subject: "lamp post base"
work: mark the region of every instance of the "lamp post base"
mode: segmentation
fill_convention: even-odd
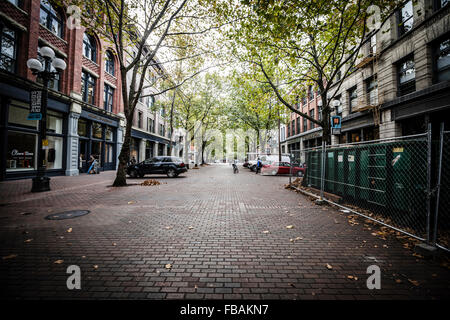
[[[32,179],[32,188],[31,192],[39,192],[50,191],[50,178],[46,176],[39,176],[41,177],[36,177]]]

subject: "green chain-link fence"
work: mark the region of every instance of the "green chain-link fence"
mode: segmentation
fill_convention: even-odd
[[[438,167],[438,176],[437,181],[438,187],[436,196],[437,202],[437,209],[435,215],[435,221],[434,228],[435,232],[433,241],[443,248],[449,250],[450,248],[450,173],[450,131],[444,131],[442,127],[439,152],[440,155]]]
[[[306,173],[301,182],[301,187],[316,193],[322,189],[325,193],[325,198],[332,196],[334,200],[357,212],[423,240],[427,240],[429,235],[429,222],[430,202],[428,197],[429,191],[429,156],[431,148],[428,134],[407,137],[333,146],[320,147],[302,150],[292,151],[292,157],[294,161],[306,164]]]

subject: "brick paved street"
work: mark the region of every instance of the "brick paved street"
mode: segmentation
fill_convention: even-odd
[[[435,262],[417,258],[395,238],[384,240],[374,236],[360,224],[350,225],[347,217],[336,209],[314,205],[307,197],[284,189],[287,177],[258,176],[241,167],[240,174],[233,175],[231,167],[226,165],[214,165],[190,171],[177,179],[149,176],[163,183],[159,186],[139,186],[144,179],[129,180],[130,186],[123,188],[108,187],[113,182],[114,172],[103,172],[99,175],[84,175],[76,177],[55,177],[51,180],[53,192],[30,194],[31,180],[0,182],[0,243],[0,279],[3,298],[64,298],[191,299],[416,299],[449,298],[450,271]],[[367,290],[366,285],[366,268],[373,264],[380,266],[382,273],[381,290]],[[81,290],[67,290],[66,285],[66,268],[73,264],[81,267]],[[53,221],[43,219],[49,214],[74,209],[88,209],[92,213],[73,219]],[[64,260],[56,265],[55,260]]]

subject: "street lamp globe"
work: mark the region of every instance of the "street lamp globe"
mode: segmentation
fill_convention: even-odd
[[[52,63],[53,67],[59,72],[60,72],[66,69],[66,65],[67,66],[64,60],[59,58],[55,58]]]
[[[27,61],[27,67],[33,71],[34,72],[38,72],[42,71],[43,67],[42,63],[39,60],[32,58]]]
[[[54,50],[47,46],[43,46],[45,47],[40,48],[40,53],[44,58],[53,59],[55,57],[55,53]]]
[[[339,107],[341,103],[340,102],[339,100],[335,99],[332,101],[332,105],[336,108]]]

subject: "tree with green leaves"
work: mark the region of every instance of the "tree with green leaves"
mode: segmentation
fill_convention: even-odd
[[[172,57],[172,51],[177,49],[176,38],[190,35],[194,37],[196,51],[193,55],[184,57],[184,60],[194,59],[205,53],[204,46],[199,44],[203,35],[217,26],[207,2],[200,0],[50,0],[61,5],[75,5],[88,14],[81,15],[81,25],[87,28],[87,32],[93,32],[112,44],[117,56],[122,91],[121,93],[126,123],[123,145],[119,155],[119,162],[114,186],[126,186],[126,170],[130,153],[131,129],[136,106],[139,100],[148,96],[154,97],[179,87],[188,80],[201,72],[199,71],[175,82],[163,68],[177,59]],[[165,58],[158,61],[158,56]],[[154,70],[157,77],[152,76]]]
[[[235,72],[231,81],[230,96],[228,109],[230,124],[233,129],[241,128],[245,131],[252,130],[256,133],[256,146],[260,151],[264,150],[268,137],[270,131],[278,127],[278,121],[284,112],[284,107],[274,99],[274,95],[268,84],[257,78],[255,73],[243,72],[239,73]]]
[[[240,19],[233,29],[229,29],[227,33],[233,53],[238,59],[257,66],[281,103],[291,111],[322,127],[324,139],[330,144],[330,115],[332,111],[331,102],[342,83],[353,71],[361,49],[371,36],[380,31],[388,19],[404,1],[398,0],[275,0],[268,1],[258,0],[222,1],[218,0],[214,2],[216,9],[225,20],[231,17],[246,17],[246,19]],[[309,85],[315,86],[319,91],[323,106],[321,120],[316,119],[296,108],[297,99],[306,93],[305,87]]]

